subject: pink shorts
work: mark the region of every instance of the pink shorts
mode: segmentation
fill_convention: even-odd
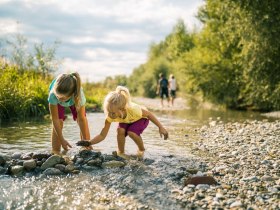
[[[140,135],[145,129],[148,125],[149,124],[149,120],[145,118],[141,118],[141,119],[132,123],[119,123],[119,124],[118,128],[122,128],[125,129],[125,136],[127,136],[127,132],[130,131],[138,135],[139,137]]]
[[[64,121],[66,119],[65,112],[65,107],[64,107],[59,104],[56,106],[58,107],[58,111],[59,119],[62,119]],[[69,107],[71,111],[73,118],[74,121],[76,121],[77,117],[77,113],[76,109],[74,105],[73,105]]]

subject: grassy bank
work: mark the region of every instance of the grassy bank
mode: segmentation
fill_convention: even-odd
[[[5,64],[1,63],[0,74],[0,120],[23,119],[29,117],[38,117],[43,116],[48,113],[47,105],[48,87],[51,78],[42,78],[42,76],[34,71],[21,71],[15,66]]]
[[[24,120],[30,118],[38,117],[42,117],[49,113],[48,104],[47,97],[48,99],[48,89],[49,85],[53,78],[51,75],[43,76],[39,73],[32,70],[21,70],[16,66],[5,64],[0,61],[0,121],[17,120]],[[89,111],[100,111],[102,106],[103,99],[108,90],[102,87],[93,84],[89,84],[85,83],[83,86],[87,100],[87,104],[86,106]]]

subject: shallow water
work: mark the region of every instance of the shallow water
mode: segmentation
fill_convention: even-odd
[[[170,189],[180,185],[173,181],[170,175],[181,166],[185,166],[189,164],[199,165],[199,160],[191,155],[189,145],[189,141],[193,141],[195,137],[194,128],[207,124],[211,121],[243,121],[248,119],[253,120],[261,120],[266,118],[257,113],[239,112],[224,112],[204,110],[185,110],[183,111],[165,111],[155,113],[164,126],[169,130],[170,138],[166,141],[160,138],[157,127],[151,123],[145,131],[143,137],[146,149],[145,157],[156,161],[150,166],[135,162],[130,163],[123,169],[108,169],[91,172],[83,172],[77,175],[61,177],[35,177],[30,174],[30,177],[14,178],[6,176],[0,176],[0,209],[135,209],[135,205],[144,209],[177,209],[181,207],[170,196]],[[51,122],[36,122],[16,123],[1,125],[0,132],[0,154],[11,154],[15,152],[30,152],[50,150],[50,144]],[[78,127],[74,121],[68,117],[65,122],[64,129],[64,135],[74,147],[68,153],[69,155],[77,153],[79,148],[75,146],[75,142],[79,140],[79,131]],[[116,124],[112,124],[110,131],[106,139],[94,148],[104,153],[110,153],[116,150]],[[104,116],[103,113],[88,113],[88,118],[91,136],[95,135],[102,129]],[[137,149],[133,141],[127,138],[126,147],[126,151],[131,154],[135,153]],[[122,187],[118,188],[120,182]]]
[[[34,121],[36,122],[15,123],[4,125],[0,128],[0,149],[2,154],[11,154],[15,152],[30,152],[51,150],[50,140],[51,128],[51,121],[43,122]],[[172,115],[160,114],[159,112],[159,119],[170,131],[170,138],[167,142],[161,139],[156,126],[150,122],[148,129],[145,130],[143,137],[147,151],[147,155],[156,156],[159,154],[169,154],[171,149],[174,145],[174,140],[181,138],[177,131],[174,131],[179,127],[185,127],[188,121],[180,119],[175,119]],[[73,147],[69,152],[70,155],[77,152],[79,148],[75,144],[79,139],[79,129],[77,124],[69,117],[65,120],[63,132],[65,137]],[[117,145],[116,134],[117,124],[113,123],[106,139],[102,142],[95,146],[95,149],[105,153],[110,153],[116,150]],[[92,137],[99,133],[104,123],[104,117],[103,113],[88,113],[88,117],[90,133]],[[126,145],[126,151],[129,153],[136,153],[137,148],[131,139],[127,138]]]

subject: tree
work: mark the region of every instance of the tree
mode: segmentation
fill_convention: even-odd
[[[56,41],[51,47],[44,47],[44,44],[42,43],[39,44],[35,43],[32,51],[32,48],[28,42],[27,38],[17,33],[11,40],[7,39],[5,43],[7,45],[3,45],[3,49],[6,53],[2,56],[8,60],[12,63],[18,66],[19,70],[22,71],[29,69],[34,70],[41,73],[43,77],[44,77],[57,70],[61,62],[56,56],[56,50],[60,42]]]

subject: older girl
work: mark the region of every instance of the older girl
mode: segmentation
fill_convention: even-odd
[[[51,115],[53,127],[52,130],[51,142],[52,144],[52,153],[59,154],[62,148],[67,151],[68,149],[72,147],[68,141],[64,137],[62,132],[63,124],[65,118],[65,107],[69,107],[71,111],[73,118],[78,124],[80,128],[81,139],[89,140],[90,138],[88,123],[86,116],[85,106],[86,100],[83,91],[81,87],[81,81],[80,77],[78,73],[73,73],[69,74],[61,74],[55,79],[51,82],[49,89],[49,97],[48,95],[49,108]]]

